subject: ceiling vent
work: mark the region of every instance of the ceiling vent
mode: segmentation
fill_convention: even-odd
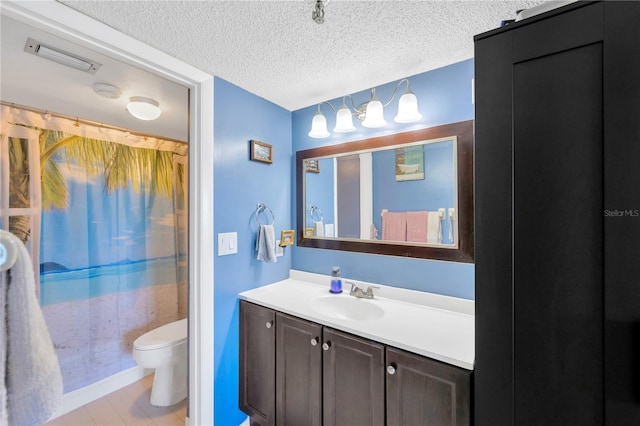
[[[24,47],[24,51],[61,64],[86,72],[91,74],[95,74],[102,64],[81,57],[64,51],[54,47],[43,44],[29,37]]]

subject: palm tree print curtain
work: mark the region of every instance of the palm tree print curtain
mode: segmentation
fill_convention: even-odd
[[[3,153],[3,165],[9,161],[11,205],[23,207],[38,206],[40,220],[36,227],[32,218],[39,215],[12,215],[1,223],[30,246],[38,245],[39,259],[34,259],[40,280],[40,301],[61,366],[66,393],[135,366],[131,353],[133,340],[150,329],[186,316],[186,207],[187,203],[186,168],[186,144],[145,137],[133,136],[124,132],[103,129],[59,118],[44,120],[40,114],[2,107],[3,134],[14,134],[17,127],[38,133],[37,144],[24,138],[6,137],[9,154]],[[26,181],[39,183],[39,199],[33,202]]]

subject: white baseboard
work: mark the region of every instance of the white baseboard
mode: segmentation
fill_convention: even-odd
[[[250,426],[250,419],[251,418],[247,417],[240,426]]]
[[[62,403],[50,420],[61,416],[119,389],[139,380],[153,372],[153,369],[146,369],[136,366],[120,372],[87,386],[67,393],[62,396]]]

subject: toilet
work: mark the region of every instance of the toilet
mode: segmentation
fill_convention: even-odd
[[[183,400],[187,395],[187,320],[186,318],[159,327],[144,334],[136,339],[133,344],[133,358],[139,366],[148,369],[155,369],[155,374],[151,392],[150,403],[155,406],[171,406]]]

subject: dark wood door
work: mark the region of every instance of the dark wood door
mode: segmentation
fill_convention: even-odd
[[[603,425],[603,202],[602,43],[595,43],[514,64],[514,255],[513,278],[515,413],[516,424],[547,425]]]
[[[322,422],[322,329],[320,325],[283,314],[277,312],[276,319],[277,326],[276,351],[276,417],[278,426],[296,426],[300,425],[313,426],[320,426]]]
[[[580,2],[571,6],[477,39],[476,62],[476,323],[475,421],[477,425],[601,425],[604,421],[604,189],[603,54],[604,48],[603,3]]]
[[[640,32],[636,24],[640,21],[640,2],[634,1],[605,2],[605,24],[606,36],[604,53],[605,157],[605,202],[604,234],[605,242],[605,411],[606,425],[640,425],[640,369],[638,365],[640,358],[640,292],[639,288],[640,266],[640,142],[640,41]]]
[[[352,426],[385,425],[384,357],[384,348],[382,344],[327,328],[323,329],[323,425]]]
[[[397,349],[387,347],[386,355],[387,359],[387,426],[404,425],[440,426],[469,426],[471,421],[470,402],[471,371],[466,370],[413,354]]]
[[[244,301],[240,301],[240,355],[239,378],[239,408],[251,417],[251,425],[258,424],[264,426],[275,425],[275,356],[276,352],[275,343],[275,311]]]

